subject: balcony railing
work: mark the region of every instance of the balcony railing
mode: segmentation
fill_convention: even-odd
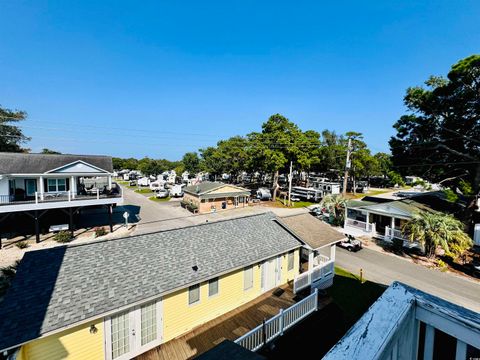
[[[300,274],[295,277],[293,286],[294,294],[310,286],[315,285],[315,283],[327,280],[333,278],[334,272],[334,261],[330,260],[330,261],[323,263],[318,264],[320,265],[315,266],[310,270],[301,274]]]
[[[262,324],[235,340],[236,343],[252,351],[257,351],[265,345],[283,334],[283,332],[297,323],[318,309],[318,291],[316,288],[314,292],[299,302],[284,310],[280,310],[279,314],[269,319]]]
[[[122,198],[122,193],[120,189],[118,192],[113,192],[109,190],[105,190],[95,189],[95,190],[76,192],[72,191],[52,192],[35,192],[34,196],[19,198],[18,196],[10,195],[0,195],[0,205],[33,204],[53,202],[78,201],[83,200],[89,200],[111,198]]]

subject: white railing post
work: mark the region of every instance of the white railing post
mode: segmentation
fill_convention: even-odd
[[[38,204],[38,192],[35,192],[35,203]]]
[[[68,201],[71,201],[71,193],[70,189],[67,193],[68,199]]]
[[[279,331],[280,335],[283,335],[284,321],[283,309],[280,309],[279,314]]]
[[[316,288],[314,293],[315,295],[314,301],[315,303],[315,311],[319,310],[318,309],[318,288]]]
[[[99,190],[97,187],[97,199],[99,199]]]

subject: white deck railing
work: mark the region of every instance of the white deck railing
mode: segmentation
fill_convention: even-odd
[[[256,351],[274,339],[282,335],[284,331],[291,327],[318,309],[318,291],[316,288],[314,292],[299,302],[284,310],[280,310],[279,314],[271,318],[234,341],[236,343],[251,351]]]
[[[310,270],[304,273],[297,275],[294,279],[293,288],[294,294],[320,281],[324,280],[328,280],[334,273],[334,261],[330,260],[326,262],[321,263],[317,266],[315,266]]]

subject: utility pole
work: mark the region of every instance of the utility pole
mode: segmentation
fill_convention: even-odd
[[[346,161],[344,177],[343,186],[343,196],[346,196],[347,189],[348,175],[349,170],[351,165],[350,163],[351,149],[351,137],[349,137],[348,140],[347,154]]]
[[[288,201],[288,205],[290,208],[291,204],[291,198],[292,180],[292,165],[293,165],[291,160],[290,164],[289,181]]]

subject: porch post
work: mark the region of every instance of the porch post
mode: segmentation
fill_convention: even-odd
[[[308,271],[311,271],[313,267],[314,254],[313,250],[309,250],[308,259]]]
[[[35,210],[34,213],[35,227],[36,243],[39,243],[40,241],[40,234],[39,223],[39,219],[38,210]]]
[[[425,340],[424,349],[424,360],[432,360],[433,358],[434,342],[435,332],[435,328],[430,325],[426,324]]]
[[[73,212],[71,207],[67,208],[69,209],[69,227],[72,239],[74,236],[73,219]]]
[[[75,178],[72,174],[70,182],[70,190],[72,194],[72,198],[75,199],[76,194],[77,190],[77,185],[75,179]]]
[[[393,217],[391,217],[391,228],[392,230],[395,229],[395,218]]]
[[[335,261],[336,253],[336,244],[332,244],[330,248],[330,260]]]
[[[366,211],[366,230],[368,233],[369,229],[369,213],[370,212]]]
[[[43,176],[40,176],[40,182],[39,186],[40,196],[40,200],[44,201],[44,180]]]
[[[108,189],[111,190],[112,186],[112,177],[110,174],[108,177]]]
[[[110,231],[112,234],[113,230],[112,215],[112,205],[108,205],[107,208],[108,212],[109,222]]]

